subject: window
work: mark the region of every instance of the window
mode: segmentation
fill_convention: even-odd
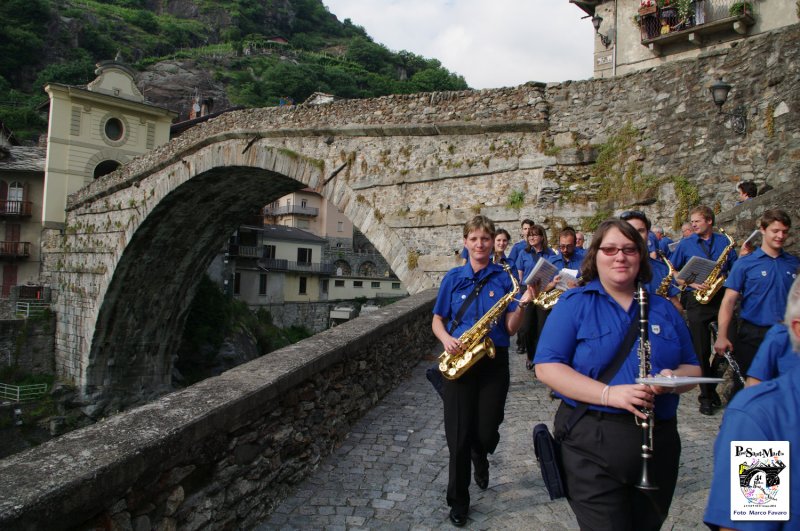
[[[120,164],[118,161],[112,160],[105,160],[96,166],[93,173],[93,178],[96,179],[112,172],[119,168]]]
[[[259,275],[259,295],[266,295],[267,291],[267,274],[263,273]]]
[[[239,295],[240,293],[241,274],[237,271],[234,276],[234,286],[233,291],[234,295]]]
[[[344,287],[345,285],[345,281],[343,280],[335,280],[335,284],[334,282],[335,287]]]
[[[371,288],[375,289],[379,289],[381,287],[381,283],[379,282],[371,282]]]
[[[392,283],[392,289],[400,289],[401,285],[398,281],[397,283]]]
[[[311,264],[312,260],[312,248],[298,248],[297,256],[297,260],[298,264],[307,264],[305,265]]]
[[[299,277],[299,295],[303,295],[307,294],[307,277]]]
[[[5,207],[5,213],[14,214],[18,214],[22,212],[22,202],[24,199],[24,186],[21,182],[15,181],[9,185],[7,196],[7,201]]]
[[[363,281],[354,281],[353,283],[353,287],[356,288],[362,288],[363,286]]]
[[[264,245],[264,258],[272,260],[275,259],[276,251],[276,246],[274,245]]]
[[[302,219],[298,219],[297,222],[296,227],[302,229],[309,229],[310,225],[310,224],[309,220]]]
[[[321,291],[323,294],[327,294],[328,293],[329,281],[328,279],[323,279],[321,285]]]
[[[337,232],[343,232],[344,224],[344,222],[342,221],[338,221],[337,226]]]
[[[113,141],[118,141],[123,137],[124,131],[124,127],[122,122],[117,118],[111,118],[105,122],[104,131],[107,138]]]
[[[307,200],[305,199],[301,199],[301,206],[302,208],[306,208],[307,206]]]

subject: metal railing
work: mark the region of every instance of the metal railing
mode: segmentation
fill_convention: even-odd
[[[45,311],[50,309],[50,303],[37,301],[16,301],[15,315],[20,318],[29,318],[33,316],[37,316],[42,315]]]
[[[319,214],[319,208],[305,207],[298,205],[284,205],[286,206],[270,207],[271,206],[264,207],[263,211],[264,215],[271,216],[295,214],[295,215],[318,216]]]
[[[0,241],[0,256],[13,257],[30,257],[31,242],[9,241]]]
[[[754,9],[754,2],[738,0],[698,0],[692,2],[687,16],[681,16],[674,1],[668,6],[658,8],[640,9],[639,18],[642,42],[648,42],[666,37],[675,32],[692,29],[696,31],[702,31],[704,27],[710,27],[723,20],[729,20],[733,21],[747,19],[752,20],[755,14]]]
[[[332,274],[334,270],[333,264],[328,264],[305,262],[299,262],[280,259],[264,259],[258,262],[260,266],[268,270],[287,271],[291,271],[326,274]]]
[[[27,201],[5,200],[0,200],[0,215],[29,216],[31,216],[32,210],[32,201]]]
[[[48,388],[48,384],[34,384],[18,386],[0,383],[0,400],[15,402],[23,402],[36,400],[45,394]]]

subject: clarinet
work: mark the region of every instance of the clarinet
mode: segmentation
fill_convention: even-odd
[[[637,296],[639,303],[639,328],[640,340],[638,348],[639,378],[647,378],[651,370],[651,351],[649,339],[648,304],[648,296],[641,282],[637,286]],[[641,447],[642,469],[640,480],[636,487],[641,490],[650,491],[659,489],[649,480],[649,468],[653,458],[653,434],[655,415],[652,409],[644,407],[639,409],[647,416],[644,420],[637,418],[637,424],[642,428],[642,443]]]

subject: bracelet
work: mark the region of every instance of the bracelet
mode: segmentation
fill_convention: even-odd
[[[603,390],[601,394],[601,405],[605,407],[609,406],[608,405],[608,396],[610,388],[609,385],[606,385]]]

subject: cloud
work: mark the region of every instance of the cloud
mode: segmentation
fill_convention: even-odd
[[[560,81],[589,78],[592,74],[593,32],[590,22],[581,19],[583,12],[572,3],[550,0],[495,0],[490,4],[484,0],[404,0],[323,0],[326,6],[341,20],[349,18],[356,24],[363,26],[373,39],[396,51],[404,49],[425,57],[439,59],[447,69],[464,76],[471,87],[482,88],[519,85],[528,81]]]

